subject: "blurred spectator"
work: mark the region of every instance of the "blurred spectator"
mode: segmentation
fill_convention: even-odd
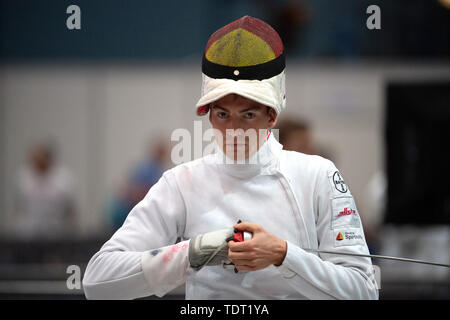
[[[283,150],[290,150],[312,155],[319,155],[330,160],[335,161],[328,147],[324,148],[317,145],[314,141],[311,125],[305,120],[301,118],[292,119],[284,118],[276,125],[276,129],[279,129],[279,141],[283,146]]]
[[[42,143],[34,145],[29,150],[27,164],[19,170],[16,182],[14,216],[16,236],[22,238],[31,239],[50,239],[61,238],[68,235],[76,228],[75,203],[73,184],[73,177],[71,173],[66,167],[57,164],[56,157],[56,151],[54,145]]]
[[[114,230],[118,229],[124,222],[128,214],[135,205],[142,200],[149,190],[160,178],[165,170],[169,168],[170,145],[165,140],[160,138],[156,142],[155,144],[150,144],[149,151],[144,160],[135,167],[127,179],[119,188],[117,194],[113,197],[110,209],[111,213],[112,222]]]
[[[301,119],[295,120],[285,119],[280,121],[277,127],[279,130],[279,142],[283,145],[283,149],[288,150],[295,151],[307,154],[317,154],[317,151],[314,146],[311,132],[310,125],[305,121]]]
[[[364,221],[366,239],[371,253],[393,256],[405,257],[425,260],[446,263],[450,263],[450,252],[448,249],[450,241],[450,229],[448,225],[420,225],[412,223],[398,224],[385,224],[386,212],[388,180],[385,172],[381,170],[373,175],[366,187],[364,192],[365,200],[367,204],[367,214]],[[431,268],[428,266],[417,264],[405,264],[388,261],[378,261],[383,268],[384,276],[398,279],[415,279],[420,280],[426,277],[429,281],[444,280],[449,280],[450,272],[447,268]]]

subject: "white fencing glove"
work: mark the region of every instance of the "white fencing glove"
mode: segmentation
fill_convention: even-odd
[[[219,265],[231,262],[231,261],[228,257],[228,250],[227,239],[233,236],[234,232],[234,228],[229,228],[198,235],[192,238],[189,244],[188,256],[191,267],[198,271],[206,265],[210,266]]]

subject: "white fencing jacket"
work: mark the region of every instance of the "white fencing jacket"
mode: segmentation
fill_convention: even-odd
[[[369,254],[362,226],[352,195],[342,177],[332,162],[319,156],[313,156],[291,151],[282,150],[282,146],[271,134],[268,139],[253,157],[258,156],[260,160],[258,164],[225,164],[223,150],[216,146],[216,152],[167,170],[142,201],[133,208],[123,225],[90,260],[82,282],[87,299],[131,299],[153,295],[161,297],[178,286],[186,283],[186,299],[379,299],[370,258],[311,253],[302,249],[307,248]],[[190,267],[188,257],[189,239],[196,235],[233,226],[239,220],[261,224],[266,230],[287,241],[287,252],[283,263],[279,267],[272,265],[261,270],[236,272],[219,266],[206,266],[197,272]],[[178,237],[183,240],[175,245]]]

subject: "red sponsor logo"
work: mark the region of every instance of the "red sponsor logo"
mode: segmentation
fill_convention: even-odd
[[[339,217],[347,215],[355,214],[356,212],[356,211],[350,208],[351,209],[345,208],[344,209],[344,210],[340,212],[338,212],[340,213],[336,216]]]

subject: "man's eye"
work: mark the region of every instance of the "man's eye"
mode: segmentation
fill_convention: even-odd
[[[219,112],[218,115],[219,118],[226,118],[227,114],[224,112]]]
[[[256,114],[249,112],[245,114],[245,117],[249,119],[250,119],[255,117],[255,115]]]

